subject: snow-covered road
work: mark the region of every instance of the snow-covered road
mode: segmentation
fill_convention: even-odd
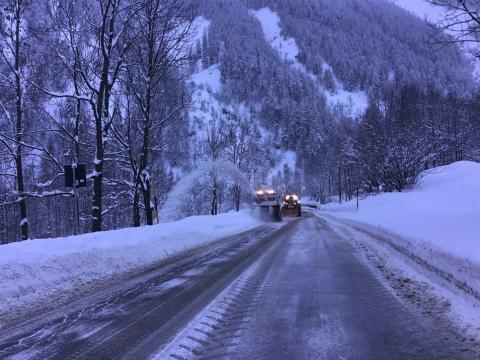
[[[272,245],[246,274],[240,277],[232,287],[220,296],[194,321],[187,326],[157,358],[198,359],[426,359],[472,359],[479,355],[473,344],[465,344],[461,336],[446,323],[418,313],[395,295],[385,282],[381,281],[367,264],[363,262],[358,250],[343,240],[327,221],[312,216],[295,224],[295,229]]]
[[[266,225],[197,250],[132,279],[122,289],[110,292],[108,296],[84,303],[78,309],[63,310],[40,326],[31,326],[15,333],[0,335],[0,358],[64,359],[69,358],[102,359],[169,359],[382,359],[480,359],[480,347],[477,340],[469,338],[437,313],[433,315],[397,293],[365,259],[365,253],[345,238],[333,222],[307,213],[302,219],[287,219],[284,227]],[[408,288],[410,279],[402,278]]]

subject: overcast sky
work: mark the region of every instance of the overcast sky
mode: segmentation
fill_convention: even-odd
[[[423,19],[427,18],[428,20],[433,21],[438,20],[441,16],[442,12],[443,12],[441,8],[435,7],[429,4],[423,0],[392,0],[392,2],[412,12]]]

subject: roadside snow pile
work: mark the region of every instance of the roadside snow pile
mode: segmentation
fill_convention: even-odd
[[[321,210],[336,217],[344,218],[374,225],[402,236],[420,245],[430,247],[459,258],[467,259],[478,265],[480,261],[480,164],[467,161],[461,161],[447,166],[440,167],[429,171],[416,187],[412,190],[401,193],[388,193],[369,197],[360,201],[359,211],[356,210],[356,202],[352,201],[344,204],[330,204],[322,206]]]
[[[148,227],[132,228],[87,234],[63,238],[41,239],[1,245],[0,251],[0,313],[6,312],[10,307],[26,305],[37,300],[45,299],[58,291],[68,291],[96,280],[106,279],[132,270],[141,268],[168,257],[206,243],[253,228],[262,224],[247,211],[236,213],[229,213],[216,216],[194,216],[176,222],[164,223]]]

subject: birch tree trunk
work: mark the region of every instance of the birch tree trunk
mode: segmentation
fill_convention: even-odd
[[[27,214],[27,208],[25,196],[25,190],[23,168],[23,160],[22,151],[23,147],[22,143],[23,139],[23,97],[21,71],[20,63],[21,57],[21,17],[23,8],[21,0],[14,1],[15,26],[14,43],[15,48],[14,61],[15,85],[15,99],[16,121],[16,133],[15,137],[16,145],[15,154],[16,180],[18,196],[19,201],[18,202],[21,221],[20,219],[21,234],[22,240],[27,240],[29,237],[29,224]]]

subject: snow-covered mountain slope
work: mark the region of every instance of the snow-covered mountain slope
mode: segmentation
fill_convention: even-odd
[[[330,204],[322,206],[322,210],[335,216],[367,223],[390,231],[405,237],[421,246],[426,246],[463,259],[467,259],[480,265],[480,164],[467,161],[460,161],[447,166],[440,167],[427,172],[418,185],[412,190],[400,193],[386,193],[361,199],[358,211],[355,200],[342,204]]]
[[[297,58],[299,53],[299,49],[294,38],[289,37],[285,38],[282,34],[280,23],[280,19],[277,13],[273,12],[269,7],[265,7],[257,10],[251,10],[251,14],[259,20],[266,40],[278,53],[281,58],[292,63],[293,66],[303,70],[305,69],[302,64],[298,62]]]
[[[367,94],[363,91],[348,91],[344,89],[344,85],[340,82],[334,74],[331,66],[325,62],[321,63],[322,72],[331,71],[333,75],[333,79],[335,90],[329,90],[319,83],[317,76],[310,72],[303,64],[298,61],[300,51],[294,38],[290,37],[286,38],[282,35],[281,20],[277,13],[273,11],[268,7],[264,7],[258,10],[252,10],[251,12],[260,23],[266,40],[277,52],[282,59],[286,61],[294,68],[306,74],[316,82],[320,92],[325,96],[328,104],[331,108],[342,107],[346,115],[353,117],[357,117],[363,115],[368,105]]]
[[[205,69],[201,69],[201,64],[199,64],[200,70],[192,74],[191,79],[191,84],[193,85],[193,89],[190,109],[189,114],[192,129],[195,133],[196,138],[200,140],[206,136],[205,132],[209,122],[215,118],[221,110],[222,106],[215,96],[215,94],[219,94],[221,87],[220,78],[221,76],[218,64],[215,64]]]
[[[338,124],[348,124],[345,130],[363,118],[369,105],[390,103],[408,94],[412,90],[422,92],[437,91],[445,96],[449,93],[465,96],[473,93],[474,85],[471,66],[456,47],[434,51],[424,41],[430,29],[424,20],[385,0],[343,0],[334,2],[325,0],[281,0],[229,1],[195,0],[198,7],[198,29],[190,79],[192,101],[189,113],[191,127],[190,146],[197,149],[211,123],[227,118],[241,107],[243,117],[262,133],[259,137],[260,146],[266,153],[262,155],[262,178],[258,183],[271,183],[280,171],[281,178],[288,171],[290,178],[279,182],[313,184],[327,181],[323,172],[335,162],[327,152],[337,152],[345,148],[339,145],[333,151]],[[316,192],[322,192],[325,186],[319,184]],[[340,143],[351,135],[341,135]],[[303,184],[294,187],[300,190]],[[391,109],[398,105],[390,104]]]
[[[425,40],[431,30],[424,20],[424,14],[438,18],[442,12],[421,1],[400,0],[393,4],[390,0],[284,0],[280,1],[266,0],[193,0],[199,6],[191,44],[192,54],[188,82],[191,97],[188,112],[189,128],[188,145],[192,162],[187,164],[185,172],[190,171],[208,159],[208,137],[234,118],[244,120],[252,128],[259,148],[255,169],[246,170],[254,185],[293,188],[317,197],[326,192],[337,192],[339,178],[335,173],[345,171],[351,179],[344,178],[345,183],[355,181],[357,164],[351,165],[357,155],[356,124],[364,120],[368,106],[378,107],[380,115],[391,118],[403,113],[417,126],[428,122],[435,123],[439,115],[422,109],[439,109],[450,95],[462,99],[474,93],[473,68],[461,50],[454,46],[435,51]]]

